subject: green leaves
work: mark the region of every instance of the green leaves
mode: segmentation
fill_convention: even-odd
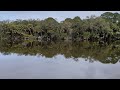
[[[109,22],[116,23],[116,25],[119,21],[120,23],[120,14],[119,13],[115,13],[107,12],[102,14],[101,13],[101,17],[105,19],[105,20]]]
[[[82,20],[79,16],[74,17],[73,19],[69,18],[67,18],[63,21],[59,23],[60,22],[57,22],[55,18],[49,17],[43,20],[36,20],[32,19],[26,20],[21,20],[19,19],[15,21],[1,21],[0,24],[0,35],[5,37],[9,37],[13,36],[17,37],[17,35],[22,35],[19,37],[23,38],[27,36],[27,38],[31,37],[35,37],[37,38],[42,36],[43,37],[47,40],[52,40],[53,36],[56,39],[61,39],[66,38],[71,40],[71,38],[75,40],[88,39],[92,38],[96,39],[100,39],[103,38],[107,40],[109,38],[116,38],[119,36],[120,30],[120,15],[119,13],[115,13],[107,12],[105,13],[104,13],[99,17],[97,17],[93,15],[92,16]]]

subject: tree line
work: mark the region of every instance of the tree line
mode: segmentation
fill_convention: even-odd
[[[48,41],[53,40],[70,40],[74,41],[79,40],[77,41],[84,40],[120,40],[120,14],[118,13],[104,12],[106,13],[104,13],[97,17],[93,15],[84,19],[82,19],[78,16],[74,17],[73,19],[71,18],[67,18],[63,21],[59,22],[55,19],[51,17],[50,17],[43,20],[36,19],[38,20],[33,19],[25,20],[18,19],[14,21],[10,21],[8,20],[4,21],[0,21],[0,39],[4,39],[19,40],[29,39],[42,40]]]

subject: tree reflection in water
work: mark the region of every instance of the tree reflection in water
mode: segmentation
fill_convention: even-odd
[[[77,58],[84,58],[86,62],[87,61],[91,62],[98,61],[102,63],[110,63],[114,64],[118,62],[120,58],[120,43],[119,41],[115,42],[90,42],[86,41],[82,42],[65,42],[61,41],[53,42],[54,41],[47,42],[29,41],[20,42],[6,41],[0,41],[0,52],[5,55],[8,55],[12,53],[17,53],[19,55],[29,55],[33,56],[40,55],[45,56],[47,58],[51,58],[57,55],[61,54],[65,56],[65,58],[74,58],[72,59],[76,61],[80,60]]]

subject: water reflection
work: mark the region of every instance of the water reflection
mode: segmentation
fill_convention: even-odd
[[[19,42],[5,41],[1,41],[0,44],[0,52],[4,55],[8,55],[14,53],[15,53],[20,56],[22,55],[29,56],[43,56],[47,58],[52,58],[56,56],[57,55],[64,55],[65,58],[72,58],[72,60],[76,61],[80,60],[77,58],[84,58],[85,61],[93,62],[95,61],[99,61],[99,62],[108,64],[110,63],[114,64],[118,62],[120,59],[120,45],[119,47],[120,42],[119,41],[115,42],[90,42],[86,41],[82,42],[51,42],[47,42],[29,41]]]
[[[52,58],[43,56],[37,56],[37,57],[33,55],[34,56],[29,55],[25,56],[26,55],[18,56],[18,54],[4,55],[0,54],[0,78],[11,79],[9,78],[16,79],[32,79],[65,79],[82,79],[101,78],[120,78],[120,74],[119,70],[120,66],[119,63],[113,64],[103,64],[99,62],[90,63],[85,61],[84,58],[77,58],[77,62],[73,60],[73,57],[69,58],[65,58],[64,55],[60,55],[60,54],[53,57]]]
[[[80,42],[48,42],[28,41],[21,42],[5,41],[0,41],[0,53],[1,51],[0,58],[0,78],[4,79],[11,79],[9,78],[16,79],[21,79],[19,78],[26,79],[39,79],[37,78],[44,79],[65,79],[63,78],[71,79],[71,78],[75,79],[79,79],[84,78],[84,79],[99,78],[103,78],[101,79],[108,78],[120,78],[120,74],[119,70],[120,66],[119,60],[120,62],[120,43],[119,41],[113,42],[86,42],[88,41]]]

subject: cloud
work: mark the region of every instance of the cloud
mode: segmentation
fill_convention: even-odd
[[[84,17],[85,19],[87,15],[88,16],[94,15],[99,16],[103,13],[106,12],[106,11],[0,11],[0,20],[4,20],[9,19],[9,20],[22,19],[31,19],[29,18],[34,19],[40,18],[38,19],[44,19],[50,17],[57,18],[58,21],[61,21],[65,19],[66,18],[74,18],[75,16],[79,16],[83,19]],[[120,11],[107,11],[108,12],[116,12],[120,13]]]

